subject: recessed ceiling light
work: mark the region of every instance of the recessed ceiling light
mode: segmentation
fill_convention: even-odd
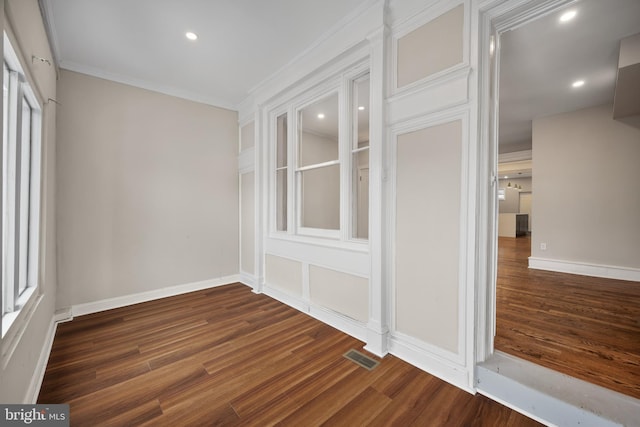
[[[585,83],[585,81],[583,80],[577,80],[572,83],[572,87],[577,88],[578,88],[584,85]]]
[[[573,19],[577,14],[578,13],[574,10],[571,10],[564,13],[560,16],[560,22],[567,22]]]
[[[318,119],[324,119],[325,117],[326,116],[322,113],[320,113],[317,115]]]
[[[185,35],[188,39],[194,41],[198,39],[198,35],[192,32],[186,32]]]
[[[365,107],[363,106],[360,106],[359,105],[358,110],[362,111],[365,110]]]
[[[504,177],[504,179],[508,179],[509,178],[506,174]]]

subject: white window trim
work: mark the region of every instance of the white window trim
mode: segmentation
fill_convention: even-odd
[[[12,306],[11,311],[4,314],[7,302],[2,301],[1,331],[3,340],[2,351],[2,365],[5,366],[19,341],[33,312],[41,293],[39,285],[40,247],[41,185],[42,126],[43,122],[42,105],[33,89],[32,85],[6,32],[4,32],[4,49],[3,58],[9,70],[13,83],[8,90],[15,92],[11,96],[18,98],[9,101],[11,114],[14,103],[18,111],[13,110],[13,116],[22,112],[22,102],[26,101],[31,108],[29,182],[28,196],[29,200],[28,222],[26,286],[24,290],[17,298],[9,302]],[[18,117],[9,116],[9,137],[19,137],[18,127]],[[15,229],[15,220],[9,225],[11,230]],[[15,241],[15,234],[13,230],[10,234],[11,239]],[[16,187],[14,182],[10,187]]]
[[[267,169],[269,178],[268,213],[268,237],[297,241],[311,242],[323,246],[342,247],[360,251],[368,251],[369,240],[353,237],[353,173],[353,153],[368,150],[370,147],[352,148],[353,131],[352,126],[353,118],[350,113],[352,109],[352,91],[355,82],[370,72],[370,58],[366,56],[337,71],[322,82],[305,90],[301,88],[293,97],[289,91],[289,96],[265,108],[265,117],[267,121],[268,153]],[[337,92],[339,97],[339,159],[307,166],[298,167],[298,128],[299,124],[298,116],[301,109]],[[300,172],[321,167],[331,166],[340,164],[340,230],[334,230],[303,227],[301,221],[301,195]],[[276,167],[277,145],[277,118],[287,112],[287,231],[277,230],[276,170],[281,169]]]

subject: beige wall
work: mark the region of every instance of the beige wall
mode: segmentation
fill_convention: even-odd
[[[240,174],[241,202],[241,262],[240,267],[241,271],[254,275],[255,239],[255,225],[254,221],[255,217],[255,199],[254,182],[255,176],[254,172]]]
[[[398,40],[397,79],[397,87],[402,87],[449,68],[462,62],[463,54],[463,36],[464,6],[460,5],[403,36]]]
[[[302,289],[303,285],[302,274],[302,264],[298,261],[292,260],[277,256],[265,254],[265,276],[267,284],[286,293],[297,297],[301,297],[303,293]]]
[[[640,268],[640,227],[638,221],[640,217],[640,130],[612,119],[612,105],[605,105],[533,120],[533,178],[535,227],[532,237],[532,257],[635,268]],[[547,251],[541,251],[539,245],[543,242],[547,244]]]
[[[459,262],[461,171],[461,145],[462,137],[461,120],[452,122],[401,135],[397,138],[397,167],[396,260],[395,301],[396,330],[430,344],[452,352],[458,352],[458,311]]]
[[[22,403],[29,399],[30,385],[39,369],[38,360],[46,343],[47,333],[51,324],[55,308],[56,280],[55,176],[56,134],[55,136],[56,106],[52,103],[43,105],[42,165],[40,271],[39,284],[42,297],[30,320],[24,328],[24,332],[6,366],[0,365],[0,403]],[[54,68],[38,62],[32,64],[31,57],[32,53],[51,60],[52,56],[47,40],[39,9],[37,0],[5,0],[5,19],[0,19],[6,29],[9,24],[17,41],[13,46],[23,58],[22,65],[33,78],[32,86],[45,103],[48,98],[56,99],[56,76]],[[8,343],[0,340],[0,344],[4,350]]]
[[[58,111],[58,235],[60,288],[58,306],[63,307],[226,276],[238,273],[238,226],[237,113],[68,71],[62,71],[59,83],[59,100],[64,107]]]
[[[364,323],[368,321],[368,280],[363,278],[340,272],[312,265],[309,268],[309,276],[310,298],[312,303],[328,308]]]

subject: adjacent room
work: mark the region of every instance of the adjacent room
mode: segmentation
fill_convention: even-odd
[[[42,405],[66,405],[71,425],[251,425],[616,426],[636,424],[640,407],[640,184],[640,3],[636,0],[270,0],[202,1],[140,0],[1,0],[0,21],[3,34],[2,271],[0,358],[0,425],[8,403],[38,412]]]
[[[639,280],[630,268],[637,263],[639,234],[636,225],[640,176],[635,165],[639,158],[640,124],[626,113],[626,98],[637,92],[638,81],[629,82],[625,76],[625,46],[637,45],[639,41],[640,10],[636,1],[618,2],[613,10],[601,2],[585,0],[565,7],[506,33],[501,38],[500,62],[499,189],[497,311],[496,349],[635,398],[640,398],[640,330],[638,326],[640,293]]]

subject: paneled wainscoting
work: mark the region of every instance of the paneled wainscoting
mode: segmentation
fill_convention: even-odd
[[[269,297],[254,294],[245,285],[233,284],[84,316],[59,325],[38,402],[43,403],[70,403],[72,426],[121,425],[178,426],[231,425],[272,425],[313,426],[317,425],[376,426],[533,426],[536,422],[481,395],[471,395],[390,355],[371,372],[344,358],[343,354],[353,348],[361,350],[363,343]]]

